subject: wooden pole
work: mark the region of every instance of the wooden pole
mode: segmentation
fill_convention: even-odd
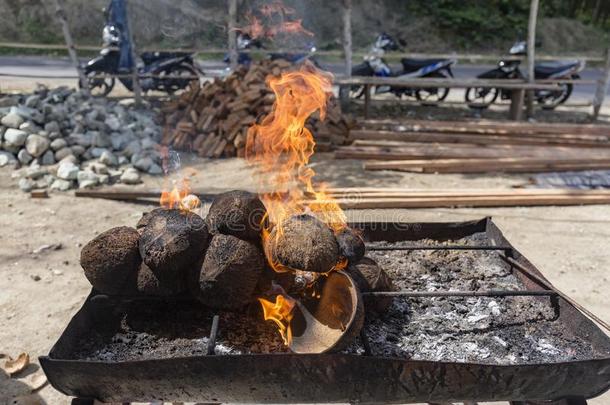
[[[528,80],[531,84],[535,82],[535,59],[536,27],[539,4],[539,0],[531,0],[530,11],[528,25],[527,50],[527,64]],[[527,92],[527,117],[530,118],[534,115],[534,98],[535,92],[531,90]]]
[[[350,77],[352,73],[352,29],[351,24],[352,4],[352,0],[343,0],[343,5],[344,9],[343,16],[343,43],[345,62],[345,76]]]
[[[74,44],[68,24],[66,19],[65,12],[62,5],[61,0],[55,0],[56,16],[62,27],[63,34],[66,44],[69,56],[73,64],[77,71],[79,78],[80,85],[86,94],[89,94],[89,88],[88,83],[81,65],[78,59]]]
[[[140,106],[142,102],[142,91],[139,79],[137,64],[137,58],[136,47],[133,35],[133,27],[132,20],[130,17],[130,7],[127,7],[126,14],[127,12],[127,23],[128,27],[129,39],[131,46],[131,54],[133,62],[132,71],[132,85],[135,98],[135,105]],[[126,4],[129,5],[129,3]]]
[[[352,46],[351,23],[352,0],[343,0],[343,44],[345,63],[345,73],[346,77],[351,77],[352,71]],[[350,86],[339,86],[339,93],[341,112],[345,114],[349,113],[350,103]]]
[[[236,18],[237,10],[237,0],[229,0],[229,11],[228,34],[228,44],[230,64],[231,69],[236,69],[238,62],[238,56],[236,38],[236,30],[237,22]]]
[[[593,120],[597,120],[607,92],[610,81],[610,48],[608,48],[606,52],[606,63],[604,71],[602,75],[598,80],[597,88],[593,102]]]

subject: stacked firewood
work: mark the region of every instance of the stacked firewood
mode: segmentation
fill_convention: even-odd
[[[265,80],[268,75],[278,76],[285,70],[292,68],[290,63],[282,60],[257,62],[249,68],[241,66],[229,76],[223,79],[218,78],[201,86],[195,83],[176,99],[167,103],[162,110],[164,114],[164,128],[163,143],[178,150],[194,150],[202,157],[214,158],[240,156],[244,156],[248,128],[270,112],[275,99],[273,92],[267,86]],[[321,121],[315,116],[309,119],[307,126],[316,138],[316,151],[328,151],[339,145],[346,144],[349,133],[350,123],[341,113],[337,103],[331,100],[329,104],[325,121]]]

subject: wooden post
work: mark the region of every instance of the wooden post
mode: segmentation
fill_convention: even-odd
[[[132,71],[132,85],[135,98],[135,105],[140,106],[142,102],[142,89],[140,84],[138,71],[137,64],[137,58],[136,47],[133,35],[133,27],[131,16],[130,7],[128,6],[126,11],[127,15],[127,23],[128,27],[129,39],[131,46],[131,54],[133,62]],[[129,3],[126,4],[129,5]]]
[[[352,46],[351,23],[352,0],[343,0],[343,44],[345,63],[345,73],[346,77],[351,77],[352,69]],[[340,104],[342,113],[349,113],[350,104],[350,90],[351,86],[340,86],[339,93]]]
[[[509,115],[511,120],[519,121],[522,119],[523,111],[524,100],[525,90],[521,89],[515,89],[511,91],[511,102]]]
[[[69,27],[66,19],[65,12],[62,6],[61,0],[55,0],[56,16],[60,23],[62,27],[63,34],[66,44],[69,56],[73,64],[77,71],[79,78],[80,85],[86,94],[89,94],[89,89],[88,82],[85,75],[81,65],[78,59],[74,44]]]
[[[365,96],[364,103],[364,115],[365,119],[368,119],[370,114],[370,104],[371,92],[371,88],[370,84],[365,84],[364,87],[365,85],[364,92],[365,90],[364,98]]]
[[[535,82],[535,61],[536,27],[539,4],[539,0],[531,0],[528,26],[527,49],[527,66],[528,82],[533,83]],[[529,90],[527,98],[527,117],[530,118],[534,115],[534,98],[535,93],[534,90]]]
[[[345,61],[345,74],[347,77],[351,77],[352,71],[352,35],[351,24],[352,4],[352,0],[343,0],[344,11],[343,14],[343,45]]]
[[[597,120],[607,92],[610,81],[610,48],[608,48],[606,52],[606,63],[604,71],[602,75],[598,80],[597,87],[595,95],[593,102],[593,120]]]
[[[237,0],[229,0],[229,10],[228,33],[228,44],[230,64],[231,69],[236,69],[238,62],[238,56],[236,38],[236,30],[237,22],[236,18],[237,10]]]

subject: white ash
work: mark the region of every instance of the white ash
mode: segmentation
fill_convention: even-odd
[[[395,298],[392,305],[382,318],[367,320],[365,331],[373,355],[408,358],[416,360],[470,362],[502,364],[567,361],[591,356],[589,345],[555,322],[555,311],[547,297],[464,297],[442,298]],[[395,286],[400,290],[429,291],[525,290],[524,286],[500,257],[500,251],[416,250],[412,251],[369,251],[367,255],[376,260],[391,276]],[[488,243],[484,234],[476,234],[469,237],[454,241],[441,242],[429,240],[393,244],[382,242],[379,246],[437,245],[484,245]],[[361,354],[365,351],[359,340],[344,352]]]
[[[88,97],[82,92],[63,87],[51,89],[41,86],[31,95],[13,96],[0,98],[0,166],[10,165],[15,168],[20,188],[24,191],[47,188],[62,191],[77,187],[86,188],[118,182],[126,184],[137,184],[141,182],[139,171],[154,175],[162,174],[159,144],[162,135],[160,126],[156,122],[156,112],[155,108],[137,109],[122,101],[117,102],[106,98]]]

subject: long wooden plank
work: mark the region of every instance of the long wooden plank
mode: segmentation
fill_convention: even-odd
[[[436,142],[445,143],[473,143],[485,145],[490,144],[538,145],[556,145],[576,147],[610,147],[610,139],[595,137],[569,137],[560,135],[551,137],[546,134],[535,134],[540,136],[521,135],[513,136],[464,133],[457,134],[428,132],[430,133],[369,130],[350,130],[350,137],[355,140],[386,140],[408,142],[432,143]]]
[[[379,170],[400,167],[404,168],[419,167],[435,168],[456,167],[505,167],[527,165],[570,164],[568,165],[589,164],[610,164],[610,156],[606,158],[573,158],[569,157],[565,158],[539,158],[523,157],[501,158],[488,159],[486,158],[462,159],[446,159],[412,160],[380,161],[365,162],[364,167],[369,170]]]
[[[449,132],[453,133],[460,132],[485,133],[515,133],[519,134],[530,133],[545,133],[556,134],[560,133],[577,135],[580,134],[601,135],[610,136],[610,125],[594,124],[543,123],[527,123],[519,122],[482,120],[473,122],[471,121],[435,121],[413,120],[378,119],[368,119],[358,123],[366,128],[374,128],[382,126],[398,126],[403,127],[407,130],[423,132]]]
[[[347,200],[340,200],[334,201],[344,209],[390,209],[413,208],[443,208],[466,207],[501,207],[524,206],[550,206],[579,205],[610,204],[610,196],[588,196],[583,196],[496,196],[468,197],[441,197],[437,198],[431,197],[397,199],[398,198],[369,198],[358,200],[351,199]]]
[[[519,156],[523,157],[561,159],[566,158],[608,158],[608,151],[604,148],[573,148],[557,146],[553,147],[546,147],[511,145],[498,145],[483,147],[479,145],[431,144],[406,144],[405,146],[395,147],[369,147],[353,146],[339,147],[335,152],[335,158],[340,159],[398,160],[453,158],[501,158]]]

